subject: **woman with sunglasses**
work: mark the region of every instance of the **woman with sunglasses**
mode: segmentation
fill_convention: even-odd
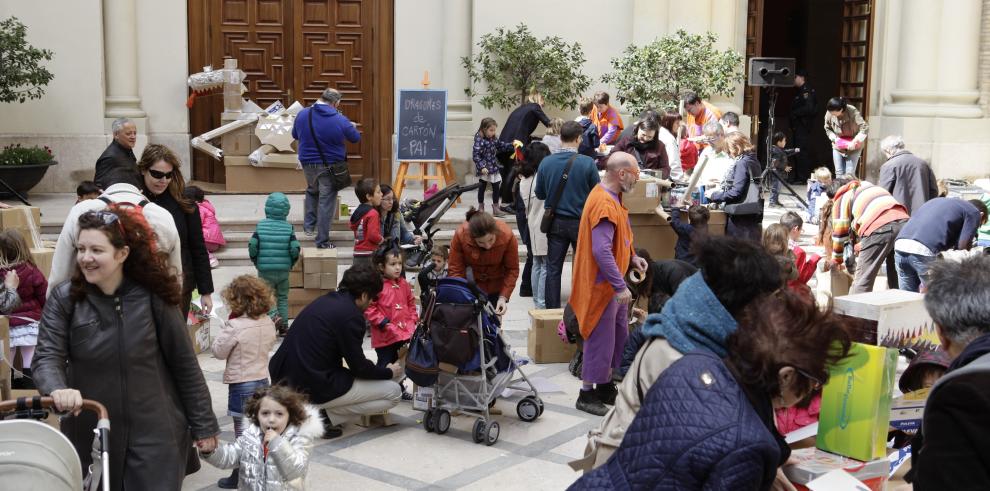
[[[691,351],[669,367],[647,393],[642,407],[626,432],[621,445],[606,463],[578,480],[570,489],[717,489],[752,490],[793,489],[779,469],[788,459],[791,451],[774,425],[773,409],[792,406],[825,382],[829,366],[847,356],[851,340],[840,319],[830,312],[824,312],[788,289],[751,303],[744,310],[737,330],[729,337],[727,358],[722,359],[708,351]]]
[[[198,290],[204,312],[208,314],[213,308],[212,295],[214,290],[208,252],[205,243],[202,231],[202,223],[196,204],[184,196],[185,183],[180,169],[181,163],[177,155],[165,145],[149,144],[142,153],[138,168],[141,174],[144,193],[150,201],[164,208],[172,214],[180,240],[183,275],[181,309],[184,315],[189,314],[192,290]]]
[[[113,427],[110,433],[110,488],[180,490],[194,441],[204,451],[215,449],[219,427],[212,410],[210,394],[200,369],[178,305],[181,298],[181,287],[162,256],[156,253],[155,234],[138,209],[111,205],[105,211],[88,211],[79,217],[75,269],[71,279],[53,288],[42,315],[36,354],[32,364],[35,381],[41,394],[52,396],[58,410],[73,413],[62,420],[62,431],[73,443],[85,469],[90,463],[96,416],[91,412],[79,413],[83,398],[97,400],[108,408]]]

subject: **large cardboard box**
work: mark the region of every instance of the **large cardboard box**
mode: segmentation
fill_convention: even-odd
[[[250,162],[247,156],[242,156],[224,155],[223,159],[223,163],[225,167],[246,167],[251,166]],[[235,172],[240,169],[229,169],[228,172]]]
[[[289,284],[290,288],[303,288],[304,283],[303,274],[300,267],[298,271],[294,268],[289,274]],[[296,263],[301,265],[301,260]]]
[[[529,311],[532,323],[528,333],[528,355],[536,363],[565,363],[570,361],[576,349],[576,345],[564,343],[557,334],[557,327],[563,316],[563,309],[553,309],[539,310],[535,309]]]
[[[925,309],[923,294],[901,290],[884,290],[852,295],[841,296],[834,299],[834,311],[840,314],[865,320],[875,327],[876,336],[873,344],[897,348],[913,348],[917,350],[927,350],[936,349],[940,343],[932,320]]]
[[[629,217],[634,237],[633,241],[634,247],[646,249],[654,260],[674,258],[674,250],[677,240],[677,236],[670,224],[652,212],[648,214],[630,214]],[[725,235],[726,217],[724,211],[711,211],[708,229],[710,235],[716,236]]]
[[[54,248],[31,248],[31,254],[32,258],[40,271],[42,272],[46,279],[49,277],[51,271],[54,253]]]
[[[822,390],[822,395],[818,434],[816,445],[820,449],[866,462],[885,457],[887,436],[891,412],[892,393],[895,382],[895,376],[898,354],[897,350],[858,343],[853,343],[848,357],[830,369],[829,378]]]
[[[309,289],[328,290],[336,290],[336,273],[303,273],[303,288]]]
[[[336,249],[321,249],[314,247],[304,247],[301,252],[302,262],[303,263],[302,270],[304,275],[315,274],[324,274],[333,275],[332,282],[336,287],[336,277],[338,262]]]
[[[226,191],[241,193],[269,193],[277,191],[284,192],[300,192],[306,190],[306,181],[302,170],[246,166],[238,166],[234,168],[226,168]]]
[[[260,166],[265,167],[282,168],[295,169],[299,164],[298,155],[295,153],[269,153],[263,157]]]
[[[10,208],[0,209],[0,229],[15,228],[29,228],[33,226],[36,230],[40,230],[41,226],[40,208],[32,206],[13,206]]]
[[[659,204],[660,206],[663,192],[657,179],[644,176],[636,182],[635,186],[631,192],[622,194],[622,200],[623,204],[628,210],[630,214],[652,214]]]
[[[797,462],[783,466],[784,474],[798,490],[807,490],[807,483],[835,469],[841,469],[848,473],[868,487],[872,491],[883,491],[888,478],[890,467],[890,462],[886,456],[865,462],[844,457],[813,448],[794,449],[790,459]]]
[[[247,156],[261,145],[259,138],[255,134],[255,125],[249,125],[221,136],[221,145],[225,158],[228,156]]]
[[[289,309],[289,317],[294,318],[310,303],[317,298],[329,292],[323,290],[299,288],[290,288],[288,297]]]

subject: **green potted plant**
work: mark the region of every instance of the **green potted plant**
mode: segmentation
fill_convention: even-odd
[[[52,60],[53,51],[35,48],[26,42],[27,27],[14,16],[0,21],[0,103],[22,103],[28,100],[41,98],[45,92],[44,87],[55,77],[40,62]],[[49,167],[57,163],[48,147],[23,147],[18,144],[4,146],[0,154],[0,178],[17,192],[23,195],[40,181]],[[0,197],[10,197],[11,193],[4,186],[0,186]]]

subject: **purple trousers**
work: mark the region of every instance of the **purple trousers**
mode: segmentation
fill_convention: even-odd
[[[603,384],[611,382],[612,369],[620,368],[624,346],[628,336],[628,311],[626,307],[618,304],[613,298],[607,305],[596,327],[589,338],[583,342],[583,357],[582,380],[587,383]]]

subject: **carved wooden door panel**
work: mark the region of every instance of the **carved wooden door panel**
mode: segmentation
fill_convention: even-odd
[[[843,7],[840,78],[839,94],[859,109],[865,118],[869,112],[869,77],[870,51],[872,40],[872,0],[844,0]]]
[[[749,60],[754,57],[759,57],[762,53],[764,0],[749,0],[747,11],[746,54],[744,70],[748,70]],[[743,113],[752,117],[751,136],[754,140],[758,134],[760,122],[760,104],[761,88],[746,86],[744,91]]]
[[[373,145],[373,105],[375,90],[372,79],[373,46],[371,32],[373,2],[356,0],[302,0],[295,9],[292,21],[293,42],[296,55],[293,60],[293,92],[298,100],[308,106],[314,102],[327,87],[334,87],[343,94],[339,110],[355,124],[363,136],[358,144],[347,143],[347,155],[351,174],[356,177],[373,175],[371,153]]]

